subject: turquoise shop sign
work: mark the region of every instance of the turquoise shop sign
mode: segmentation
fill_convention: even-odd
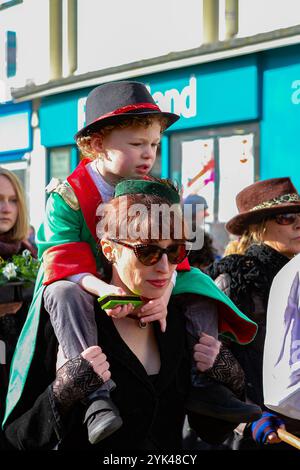
[[[169,130],[180,130],[198,127],[220,125],[235,122],[253,120],[259,118],[258,73],[256,56],[252,56],[212,63],[151,76],[143,80],[157,103],[162,109],[180,114],[180,119]]]
[[[296,45],[291,47],[270,51],[265,53],[262,63],[263,71],[263,99],[262,103],[263,113],[261,123],[261,161],[260,174],[262,179],[290,176],[293,182],[299,190],[300,186],[300,147],[299,143],[300,127],[300,45]]]
[[[253,120],[259,118],[257,57],[253,55],[244,57],[206,64],[137,78],[146,85],[157,103],[165,111],[170,111],[179,114],[181,118],[171,127],[170,131],[180,130],[206,126],[212,126],[243,121]],[[91,88],[44,98],[40,110],[40,115],[42,142],[46,147],[74,144],[73,138],[78,129],[84,126],[85,99]]]

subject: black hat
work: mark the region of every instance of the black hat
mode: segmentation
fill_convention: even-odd
[[[145,115],[159,115],[167,118],[167,128],[179,119],[179,116],[173,113],[165,112],[161,111],[144,84],[132,81],[120,81],[118,82],[112,82],[101,85],[92,90],[87,97],[86,106],[86,126],[76,133],[75,140],[88,134],[104,126],[113,124],[129,117]]]

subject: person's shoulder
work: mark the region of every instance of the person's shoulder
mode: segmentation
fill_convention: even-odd
[[[230,296],[231,277],[229,273],[222,273],[215,279],[215,283],[219,289],[223,292],[229,297],[231,297]]]
[[[47,194],[58,194],[69,207],[77,212],[80,208],[80,206],[76,195],[72,187],[67,181],[63,181],[57,178],[52,178],[49,184],[47,185],[46,190]]]
[[[194,294],[189,294],[188,296],[185,294],[177,294],[171,296],[168,305],[168,319],[172,320],[172,322],[177,322],[179,318],[180,319],[184,318],[183,312],[185,311],[187,303],[193,295]],[[169,315],[170,313],[171,311],[171,315]]]
[[[228,273],[229,274],[235,273],[234,272],[244,265],[247,260],[244,255],[235,254],[231,254],[220,259],[211,264],[207,269],[206,273],[215,280],[220,274]]]

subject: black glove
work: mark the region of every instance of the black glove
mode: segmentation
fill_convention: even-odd
[[[78,401],[82,400],[97,389],[103,384],[103,379],[94,370],[90,363],[80,355],[68,361],[57,371],[56,378],[52,384],[52,388],[55,401],[57,402],[62,412],[65,412]]]

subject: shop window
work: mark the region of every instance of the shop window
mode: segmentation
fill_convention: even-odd
[[[215,238],[216,247],[221,255],[228,240],[228,235],[224,227],[225,223],[237,213],[235,198],[238,192],[243,188],[258,179],[259,158],[258,153],[258,141],[259,133],[258,124],[193,131],[173,134],[170,139],[170,175],[173,180],[177,180],[182,188],[183,199],[190,194],[198,194],[206,198],[208,206],[208,215],[205,220],[206,228]]]
[[[235,201],[235,195],[245,187],[253,183],[255,178],[254,166],[254,133],[238,136],[220,137],[218,141],[219,143],[219,193],[218,222],[225,222],[234,216],[237,212]]]
[[[195,140],[182,141],[182,170],[181,181],[183,192],[183,198],[186,198],[190,194],[201,194],[206,200],[208,204],[208,207],[213,208],[214,203],[215,183],[215,168],[214,147],[214,143],[213,139],[195,139]],[[213,213],[210,212],[206,222],[213,222]]]
[[[26,161],[14,162],[2,162],[1,160],[1,167],[6,169],[12,172],[18,177],[22,184],[24,189],[25,194],[28,185],[27,184],[27,163]]]
[[[65,180],[66,178],[72,171],[75,167],[77,162],[76,155],[76,150],[72,147],[62,147],[58,148],[54,148],[49,150],[48,166],[48,182],[53,178],[57,178],[61,180]]]

